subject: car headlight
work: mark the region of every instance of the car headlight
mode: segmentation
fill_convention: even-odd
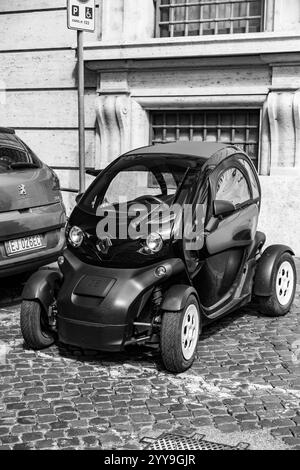
[[[163,245],[163,240],[160,234],[156,232],[153,232],[148,236],[146,240],[146,244],[145,248],[150,252],[153,253],[157,253],[162,249]]]
[[[83,241],[84,237],[84,233],[82,229],[76,226],[74,226],[69,230],[68,239],[69,241],[72,246],[76,248],[80,247]]]

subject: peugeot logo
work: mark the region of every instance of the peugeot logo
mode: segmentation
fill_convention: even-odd
[[[28,195],[27,194],[26,188],[24,184],[22,184],[18,186],[19,195],[24,196]]]
[[[98,244],[97,245],[97,249],[103,253],[103,254],[107,254],[109,250],[109,249],[112,245],[112,242],[110,238],[108,237],[105,238],[100,240]]]

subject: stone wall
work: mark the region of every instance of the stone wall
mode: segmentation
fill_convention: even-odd
[[[78,188],[78,132],[76,74],[76,32],[67,29],[66,0],[0,0],[0,80],[5,89],[5,102],[0,107],[0,125],[14,127],[21,138],[48,164],[54,166],[61,180],[61,186]],[[96,118],[95,93],[97,80],[96,73],[86,70],[86,117],[87,165],[94,167],[95,151],[95,126]],[[97,34],[85,33],[85,41],[98,39],[100,28],[99,7],[97,13]],[[65,192],[65,199],[69,209],[73,204],[74,197]]]
[[[149,143],[149,111],[156,109],[261,108],[260,168],[263,190],[263,206],[261,226],[267,233],[270,242],[289,242],[300,256],[300,223],[298,215],[300,171],[300,0],[285,0],[265,0],[265,29],[263,33],[209,37],[154,38],[155,17],[153,0],[97,0],[96,33],[85,33],[86,93],[86,152],[87,166],[102,168],[123,152]],[[6,103],[0,107],[0,125],[16,127],[18,133],[46,163],[56,167],[64,187],[78,187],[77,91],[76,86],[76,33],[67,29],[66,0],[0,0],[0,79],[6,86]],[[68,209],[72,207],[75,198],[64,193]]]
[[[263,204],[260,227],[268,235],[268,243],[289,243],[300,256],[300,221],[298,217],[300,197],[300,105],[299,101],[300,93],[300,5],[298,1],[291,0],[287,9],[286,2],[279,0],[266,0],[265,32],[258,34],[204,37],[154,38],[154,18],[151,0],[144,3],[145,12],[137,23],[137,11],[142,4],[138,2],[133,10],[131,1],[118,0],[114,3],[119,15],[118,28],[111,27],[116,23],[111,19],[110,0],[102,0],[103,41],[87,44],[85,54],[87,68],[98,72],[98,84],[97,115],[98,119],[96,165],[103,167],[120,153],[149,142],[149,111],[157,109],[220,109],[261,108],[260,159],[260,170],[263,192]],[[129,28],[130,24],[138,24],[138,28]]]

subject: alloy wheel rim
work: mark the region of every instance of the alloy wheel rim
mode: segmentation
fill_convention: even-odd
[[[182,353],[185,359],[186,360],[190,360],[193,355],[198,341],[199,331],[199,314],[196,305],[192,304],[187,309],[185,313],[182,325],[181,343],[182,347]]]
[[[291,300],[293,294],[294,288],[294,283],[295,277],[293,268],[290,262],[286,261],[281,264],[280,268],[279,268],[276,280],[276,293],[278,301],[281,306],[287,306]]]

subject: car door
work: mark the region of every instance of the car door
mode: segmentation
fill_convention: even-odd
[[[180,255],[185,261],[187,271],[191,279],[195,277],[201,268],[201,254],[203,250],[205,241],[204,236],[205,221],[206,217],[208,196],[208,187],[209,183],[207,178],[201,174],[198,170],[194,171],[190,170],[181,188],[180,195],[176,202],[181,208],[183,217],[180,229],[180,236],[176,239],[180,239],[179,250]]]
[[[210,205],[206,222],[205,261],[197,277],[197,282],[202,305],[208,315],[212,315],[217,311],[223,308],[226,304],[231,302],[238,287],[241,279],[248,251],[253,242],[256,233],[259,211],[258,203],[254,200],[252,189],[247,172],[238,159],[233,157],[220,164],[213,172],[210,177]],[[216,201],[223,201],[232,206],[232,210],[221,215],[217,216],[215,212]]]

